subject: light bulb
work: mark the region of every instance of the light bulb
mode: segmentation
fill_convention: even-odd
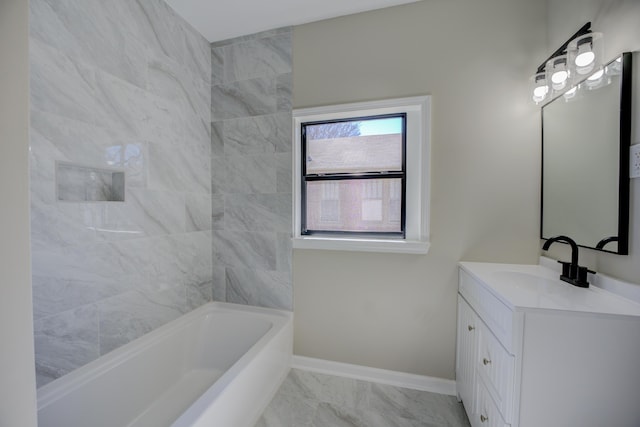
[[[567,71],[562,70],[554,73],[552,75],[551,79],[554,84],[560,84],[564,83],[567,79],[568,75]]]
[[[531,95],[531,99],[537,104],[544,102],[547,98],[550,91],[550,87],[547,83],[546,74],[545,72],[539,72],[530,78],[531,86],[530,85]]]
[[[549,90],[547,86],[539,86],[535,88],[533,92],[534,96],[534,100],[537,99],[541,99],[545,97]]]
[[[570,72],[567,67],[567,55],[562,55],[551,59],[546,63],[547,77],[547,81],[550,83],[551,89],[554,93],[562,92],[567,86],[570,76]]]
[[[585,52],[581,53],[575,58],[575,64],[579,67],[585,67],[589,65],[595,60],[595,56],[594,52],[590,51]]]

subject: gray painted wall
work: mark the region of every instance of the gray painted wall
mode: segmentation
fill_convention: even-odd
[[[34,357],[29,238],[29,189],[28,140],[29,116],[28,31],[28,0],[1,0],[0,5],[0,56],[2,63],[0,77],[0,165],[0,231],[3,237],[0,241],[0,340],[2,347],[0,356],[0,426],[36,427],[36,394],[34,364]]]
[[[529,100],[528,79],[545,55],[545,3],[528,0],[444,1],[426,1],[294,27],[293,47],[294,108],[425,94],[432,94],[431,249],[425,256],[309,250],[294,250],[295,354],[443,378],[454,378],[457,275],[458,260],[536,263],[538,253],[540,148],[539,111]]]
[[[212,44],[212,143],[211,150],[212,178],[214,299],[230,302],[291,310],[293,305],[291,269],[291,30],[281,29]]]
[[[210,143],[210,90],[211,68],[209,43],[160,0],[69,1],[32,0],[30,14],[31,138],[31,214],[36,367],[39,387],[212,299]],[[126,171],[125,202],[63,202],[56,200],[55,177],[55,161]]]

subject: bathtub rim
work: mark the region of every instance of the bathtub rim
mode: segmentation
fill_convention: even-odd
[[[293,319],[293,312],[281,309],[267,308],[231,303],[214,301],[205,304],[127,343],[65,375],[44,385],[37,389],[37,412],[41,411],[59,399],[85,385],[95,378],[103,374],[124,361],[140,353],[168,335],[210,312],[243,312],[266,317],[272,322],[270,328],[239,358],[207,389],[203,395],[208,393],[220,380],[224,381],[225,386],[229,384],[234,375],[230,375],[230,371],[237,374],[241,364],[247,364],[254,359],[264,345],[263,342],[267,341],[281,330]],[[189,408],[201,399],[202,395],[193,402]]]
[[[290,321],[281,321],[278,327],[273,326],[240,358],[175,420],[171,427],[209,427],[213,425],[231,425],[241,427],[253,427],[274,396],[288,374],[290,370],[293,353],[293,313],[288,312]],[[243,405],[242,413],[247,416],[238,416],[239,411],[229,410],[226,405],[231,405],[239,396],[238,389],[243,387],[244,382],[245,390],[241,393]],[[265,383],[265,378],[259,379],[255,376],[256,371],[262,371],[268,367],[268,379]],[[246,394],[256,390],[261,390],[258,394],[247,400]],[[246,389],[248,378],[251,384],[251,391]],[[247,409],[246,401],[251,403]]]

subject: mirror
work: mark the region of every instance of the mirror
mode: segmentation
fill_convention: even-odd
[[[568,235],[580,246],[618,254],[628,255],[629,206],[629,150],[631,135],[631,74],[632,54],[626,53],[605,66],[603,75],[598,79],[586,79],[579,84],[575,92],[568,91],[554,99],[542,108],[542,197],[541,238],[547,239],[557,235]]]

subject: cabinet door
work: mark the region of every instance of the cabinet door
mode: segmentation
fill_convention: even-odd
[[[456,364],[456,384],[458,396],[462,401],[468,414],[473,412],[474,399],[475,377],[477,346],[478,325],[480,321],[475,313],[462,297],[458,294],[458,316],[457,339]]]
[[[470,413],[468,413],[470,424],[474,427],[509,427],[504,421],[499,410],[490,396],[482,380],[478,380],[475,389],[475,409]]]

